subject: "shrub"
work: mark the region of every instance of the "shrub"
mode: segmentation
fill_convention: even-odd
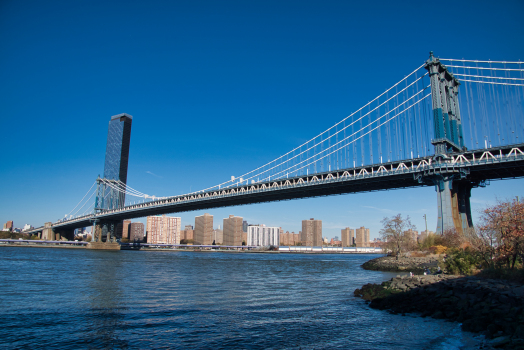
[[[450,249],[448,254],[445,258],[445,266],[448,272],[453,274],[462,275],[471,275],[480,263],[480,260],[477,254],[475,254],[471,249],[467,248],[465,250],[457,249]]]
[[[429,251],[433,254],[442,254],[448,250],[448,248],[442,245],[437,245],[435,246],[431,246],[429,249]]]

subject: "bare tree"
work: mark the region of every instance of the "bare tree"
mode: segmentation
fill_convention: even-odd
[[[395,254],[397,261],[402,253],[412,242],[412,238],[408,231],[416,228],[411,222],[409,216],[402,218],[401,214],[398,214],[390,218],[386,217],[381,221],[383,227],[380,232],[382,238],[385,242],[386,249],[391,250],[393,254]]]

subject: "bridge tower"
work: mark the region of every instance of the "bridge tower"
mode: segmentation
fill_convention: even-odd
[[[442,163],[450,162],[450,153],[467,151],[464,143],[458,96],[459,82],[435,56],[430,51],[430,56],[425,65],[429,73],[431,85],[434,134],[433,144],[435,151],[434,161]],[[470,198],[472,188],[478,185],[467,180],[467,172],[442,172],[425,176],[422,181],[434,183],[437,192],[438,214],[437,233],[442,233],[447,230],[455,228],[459,233],[473,226],[471,217]]]

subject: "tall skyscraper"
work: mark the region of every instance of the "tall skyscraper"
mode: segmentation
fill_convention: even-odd
[[[180,244],[180,239],[181,217],[169,217],[165,215],[160,216],[147,216],[147,226],[146,230],[147,234],[147,243],[156,244]]]
[[[342,247],[349,247],[353,245],[354,243],[354,238],[355,230],[348,227],[345,227],[347,228],[341,230],[341,235]]]
[[[211,245],[212,243],[213,219],[213,215],[206,213],[203,215],[195,217],[194,240],[194,245]]]
[[[322,246],[322,221],[312,218],[309,220],[302,220],[302,228],[301,235],[300,239],[303,245],[312,246]]]
[[[242,246],[243,222],[243,217],[236,217],[233,215],[229,215],[229,217],[223,219],[223,244],[227,246]]]
[[[127,176],[132,120],[132,116],[126,113],[122,113],[111,117],[109,124],[104,169],[104,179],[116,182],[119,181],[126,185],[127,181]],[[116,191],[107,185],[104,190],[104,197],[99,199],[99,207],[105,209],[113,209],[123,207],[125,202],[125,194]]]

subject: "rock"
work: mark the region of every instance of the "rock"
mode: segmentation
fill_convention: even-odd
[[[509,343],[511,341],[511,337],[509,336],[503,336],[492,339],[489,343],[490,345],[494,347],[500,347],[504,345]]]

